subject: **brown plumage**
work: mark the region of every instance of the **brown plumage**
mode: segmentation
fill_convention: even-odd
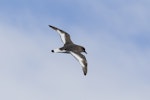
[[[81,64],[84,75],[88,74],[87,73],[87,61],[84,55],[80,53],[85,52],[87,55],[87,53],[84,47],[79,45],[74,44],[71,39],[69,34],[66,32],[56,27],[49,25],[49,27],[50,27],[59,33],[60,36],[62,41],[64,44],[64,46],[63,47],[52,50],[52,52],[61,53],[69,53],[76,58],[79,62]]]

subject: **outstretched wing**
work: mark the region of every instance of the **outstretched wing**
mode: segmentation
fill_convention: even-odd
[[[88,74],[87,73],[87,61],[85,57],[85,56],[80,53],[74,52],[71,51],[71,53],[70,51],[71,55],[75,57],[79,62],[81,64],[84,75]]]
[[[49,25],[49,27],[50,27],[59,33],[60,36],[63,43],[66,44],[72,44],[73,42],[71,40],[70,35],[66,32],[56,27]]]

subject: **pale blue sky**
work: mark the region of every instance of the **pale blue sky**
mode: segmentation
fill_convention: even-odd
[[[1,59],[0,68],[0,100],[149,100],[150,98],[150,61],[149,63],[150,55],[150,12],[149,14],[150,6],[150,0],[74,0],[10,0],[1,0],[0,3],[0,52],[0,61]],[[88,53],[86,56],[88,61],[88,68],[89,68],[87,76],[83,75],[80,65],[71,55],[59,54],[54,54],[50,52],[52,49],[63,46],[57,33],[48,27],[49,24],[56,26],[70,33],[73,41],[78,44],[85,46]]]

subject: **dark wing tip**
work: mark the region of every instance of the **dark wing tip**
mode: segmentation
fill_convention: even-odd
[[[83,68],[83,72],[86,77],[87,71],[87,67],[85,68]]]
[[[53,26],[49,25],[47,26],[51,27]]]
[[[51,25],[47,25],[50,27],[55,30],[59,29]]]

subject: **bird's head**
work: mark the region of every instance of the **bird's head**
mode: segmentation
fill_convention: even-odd
[[[84,47],[82,47],[83,53],[84,51],[87,55],[87,53]]]

